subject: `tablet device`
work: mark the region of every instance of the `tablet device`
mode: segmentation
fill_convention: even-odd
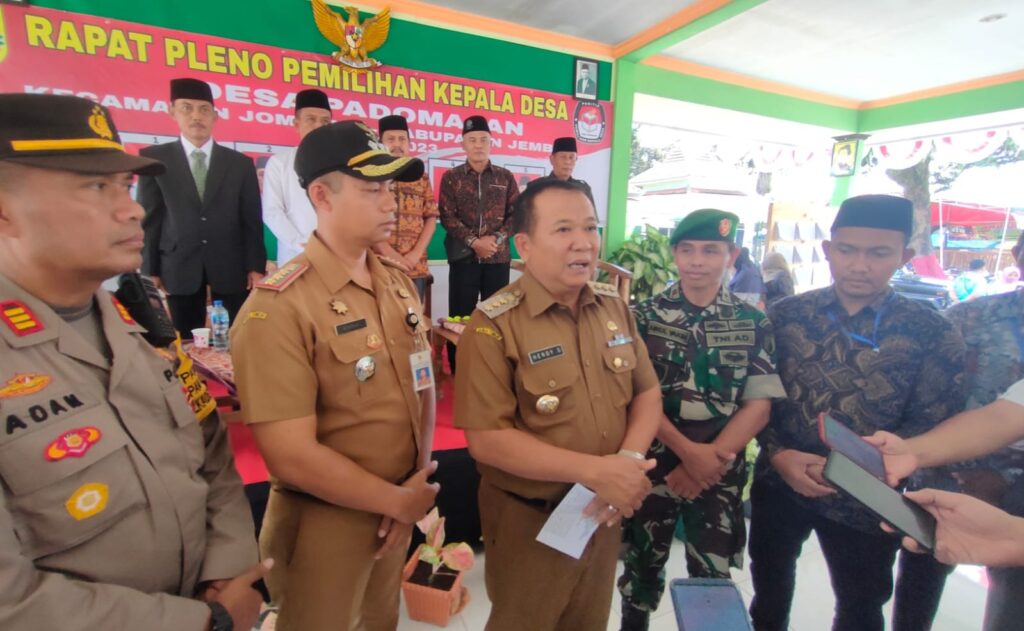
[[[734,583],[729,579],[691,578],[673,580],[670,585],[670,591],[678,625],[679,631],[748,631],[752,630],[744,603],[738,590]]]
[[[818,416],[819,433],[822,440],[831,450],[838,451],[867,471],[882,482],[886,481],[886,474],[883,456],[880,450],[867,442],[860,436],[830,415],[823,413]]]
[[[823,475],[826,480],[866,507],[880,519],[901,533],[912,538],[929,551],[934,549],[936,523],[934,517],[918,505],[873,476],[840,452],[832,450],[825,465]]]

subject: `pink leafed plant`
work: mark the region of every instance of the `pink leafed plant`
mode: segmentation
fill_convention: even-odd
[[[439,510],[435,507],[432,511],[416,524],[419,530],[424,533],[426,540],[420,549],[419,559],[431,565],[432,569],[431,582],[440,569],[442,565],[456,572],[466,572],[474,566],[475,558],[473,551],[469,545],[463,542],[444,545],[445,533],[444,523],[446,519],[439,516]]]

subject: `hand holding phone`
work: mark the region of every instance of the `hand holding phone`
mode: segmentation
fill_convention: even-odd
[[[823,442],[831,449],[841,453],[882,482],[887,480],[884,457],[880,450],[830,415],[823,413],[818,416],[819,434]]]
[[[935,549],[936,520],[931,514],[870,473],[839,451],[833,451],[829,456],[824,469],[824,476],[827,481],[863,505],[878,517],[899,532],[913,539],[930,552]]]

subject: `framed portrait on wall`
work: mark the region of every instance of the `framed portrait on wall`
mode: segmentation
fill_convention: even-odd
[[[582,58],[576,58],[575,61],[573,83],[574,88],[573,93],[576,99],[589,100],[598,100],[598,61]]]
[[[858,139],[842,139],[835,142],[833,146],[831,166],[831,175],[834,177],[843,177],[853,175],[856,167],[857,147]]]

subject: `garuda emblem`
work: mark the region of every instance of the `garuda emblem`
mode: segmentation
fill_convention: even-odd
[[[324,0],[311,0],[315,23],[322,35],[340,49],[331,55],[339,63],[358,70],[365,70],[379,66],[382,63],[366,54],[381,47],[388,37],[390,20],[390,7],[386,8],[376,15],[360,23],[358,9],[354,7],[344,7],[348,19],[330,9]]]

